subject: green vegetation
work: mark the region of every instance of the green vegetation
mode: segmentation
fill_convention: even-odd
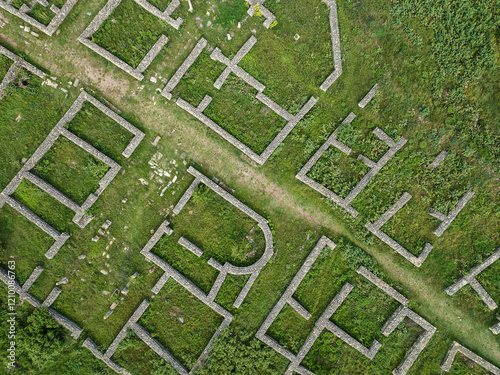
[[[56,282],[67,276],[69,281],[52,307],[77,322],[104,352],[130,316],[145,298],[153,302],[140,323],[187,365],[192,365],[221,320],[171,280],[153,300],[151,290],[163,272],[145,261],[139,252],[164,219],[170,221],[175,234],[163,237],[153,251],[207,292],[217,275],[205,262],[210,258],[239,265],[254,264],[264,247],[259,227],[210,191],[201,187],[178,216],[170,213],[191,180],[185,169],[193,164],[209,177],[216,176],[235,190],[234,195],[272,223],[275,252],[238,310],[231,306],[247,277],[228,277],[215,301],[236,315],[231,325],[216,342],[208,361],[196,373],[282,374],[288,361],[255,339],[255,333],[323,233],[338,243],[334,251],[326,249],[294,296],[314,315],[310,322],[286,307],[268,332],[291,350],[298,350],[319,315],[347,280],[357,287],[331,319],[365,345],[377,338],[383,346],[372,362],[328,332],[322,334],[302,364],[318,374],[388,374],[397,366],[422,330],[407,320],[386,339],[379,330],[396,305],[354,272],[363,264],[411,299],[410,307],[439,329],[408,374],[436,374],[452,340],[456,340],[498,366],[500,362],[498,340],[487,329],[497,320],[469,286],[450,298],[442,291],[496,250],[500,244],[499,162],[499,130],[498,7],[491,1],[466,0],[451,4],[441,1],[337,1],[344,73],[325,94],[318,87],[333,69],[327,6],[317,0],[267,0],[265,5],[277,16],[278,22],[271,30],[264,29],[262,16],[246,17],[244,3],[197,1],[191,14],[185,1],[174,14],[186,19],[178,33],[130,1],[124,1],[93,38],[97,43],[135,67],[161,34],[169,36],[169,43],[145,74],[169,79],[201,36],[231,58],[254,31],[258,42],[239,65],[267,86],[264,93],[295,115],[311,95],[320,98],[314,109],[300,122],[264,167],[257,167],[226,142],[156,92],[165,84],[135,81],[80,45],[70,45],[93,16],[104,3],[77,4],[57,36],[33,40],[25,47],[25,34],[14,20],[3,29],[19,47],[60,80],[61,87],[77,76],[124,111],[122,115],[145,131],[147,137],[129,160],[120,156],[131,135],[87,104],[68,128],[121,164],[123,169],[91,209],[96,218],[83,230],[71,224],[72,214],[25,181],[14,196],[55,227],[72,235],[53,262],[43,256],[53,241],[6,205],[0,211],[0,264],[15,256],[21,283],[38,264],[45,270],[30,292],[43,300]],[[212,85],[224,68],[205,50],[173,92],[196,106],[207,94],[214,98],[205,114],[259,153],[285,124],[254,99],[255,91],[232,74],[219,92]],[[67,97],[26,73],[28,87],[14,82],[0,105],[0,189],[6,186],[80,92],[71,87]],[[367,170],[358,157],[359,153],[377,162],[388,148],[371,133],[377,125],[396,141],[401,135],[410,140],[368,185],[352,204],[361,213],[355,219],[293,177],[352,110],[358,117],[350,126],[339,128],[339,139],[354,150],[348,158],[333,149],[326,152],[309,175],[344,197]],[[427,241],[435,246],[422,267],[415,268],[364,229],[365,222],[377,220],[406,190],[414,197],[382,229],[415,255]],[[111,370],[64,333],[64,347],[56,359],[46,362],[41,374],[112,374]],[[135,374],[171,375],[174,370],[131,333],[112,358]],[[439,222],[426,213],[429,207],[448,214],[469,188],[477,192],[441,238],[432,233]],[[499,300],[500,282],[497,264],[477,277],[495,300]],[[485,373],[458,356],[450,374]],[[163,153],[164,168],[172,177],[155,175],[148,162],[157,151]],[[205,251],[199,259],[176,243],[181,234]],[[381,90],[365,110],[356,105],[376,81]],[[28,374],[35,365],[26,352],[19,355],[19,374]],[[432,172],[427,167],[443,148],[449,152],[444,162]],[[80,162],[66,151],[57,158],[56,163]],[[25,325],[32,309],[19,305],[20,321]],[[107,218],[114,223],[104,235],[97,232]],[[102,320],[113,301],[119,304],[108,319]],[[86,188],[86,183],[68,191],[72,195]],[[150,144],[157,135],[163,137],[156,148]],[[176,174],[179,179],[159,195]],[[159,9],[166,9],[166,2],[154,2]],[[64,182],[64,169],[54,171]],[[129,284],[128,295],[118,293]]]
[[[109,169],[108,165],[97,159],[64,137],[60,137],[52,147],[37,164],[34,169],[35,174],[59,190],[80,205],[84,202],[89,195],[97,190],[99,186],[99,182]]]
[[[170,30],[168,24],[149,13],[132,0],[124,0],[112,13],[97,32],[92,37],[92,41],[96,43],[127,63],[135,68],[140,63],[147,53],[157,41],[162,34],[169,35]]]

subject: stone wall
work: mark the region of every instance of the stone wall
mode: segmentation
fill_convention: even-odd
[[[436,229],[433,233],[438,237],[440,237],[460,212],[465,206],[469,200],[473,197],[475,193],[473,190],[469,190],[464,196],[459,199],[459,201],[453,210],[447,215],[446,215],[431,208],[427,211],[430,215],[442,221],[442,222]]]
[[[19,10],[12,6],[9,1],[0,0],[0,8],[20,18],[25,22],[43,32],[49,36],[52,36],[53,34],[64,20],[78,1],[79,0],[67,0],[62,8],[60,9],[53,4],[50,9],[55,15],[47,26],[41,23],[30,16],[27,13],[33,9],[24,4]],[[38,1],[38,3],[46,7],[49,3],[44,4],[44,2]]]
[[[142,60],[136,68],[133,67],[117,57],[91,40],[93,34],[98,30],[111,14],[120,4],[122,0],[109,0],[78,38],[78,41],[92,50],[139,81],[144,79],[143,73],[162,49],[167,43],[168,39],[165,35],[161,35],[159,39]],[[175,28],[179,28],[183,20],[179,17],[176,21],[169,16],[178,5],[179,0],[173,0],[165,12],[162,12],[145,0],[133,0],[147,11],[173,26]]]
[[[53,288],[45,300],[41,302],[29,293],[29,290],[34,283],[43,271],[43,267],[36,267],[23,286],[22,287],[16,279],[10,279],[6,270],[0,267],[0,281],[4,282],[7,285],[12,285],[14,290],[19,296],[21,302],[26,301],[31,304],[35,308],[39,308],[46,307],[51,317],[64,327],[70,331],[71,335],[74,339],[78,339],[83,331],[81,328],[72,321],[66,317],[50,307],[62,291],[58,287]]]
[[[445,290],[448,295],[452,296],[466,285],[470,285],[477,293],[490,310],[494,310],[498,307],[496,303],[482,286],[477,280],[476,277],[485,269],[490,266],[500,258],[500,247],[494,253],[483,262],[477,266],[472,269],[468,274],[460,279],[452,285]]]
[[[383,213],[379,219],[374,223],[367,222],[364,226],[373,234],[401,255],[415,266],[420,267],[428,256],[433,247],[430,243],[426,243],[422,251],[418,257],[414,255],[381,230],[381,227],[401,209],[412,198],[409,193],[405,192],[394,205],[390,207],[387,211]]]
[[[445,359],[442,365],[442,370],[449,372],[454,361],[456,354],[460,353],[469,359],[473,361],[491,373],[495,375],[500,375],[500,369],[495,366],[455,341],[450,345],[449,350]]]
[[[397,143],[382,130],[377,127],[372,131],[379,139],[386,143],[389,149],[376,163],[362,155],[358,155],[358,160],[362,160],[370,169],[349,193],[345,198],[341,197],[306,175],[315,164],[316,164],[323,154],[332,145],[347,155],[351,154],[352,150],[346,145],[337,140],[337,134],[340,127],[350,124],[355,118],[355,115],[352,111],[344,120],[341,124],[320,147],[296,175],[299,180],[334,202],[355,217],[359,214],[357,210],[352,207],[351,203],[375,176],[397,152],[406,144],[407,140],[402,136]]]

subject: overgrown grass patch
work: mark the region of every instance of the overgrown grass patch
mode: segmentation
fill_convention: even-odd
[[[133,134],[129,132],[90,103],[85,102],[82,108],[68,125],[69,130],[102,152],[116,161],[121,161],[123,151],[133,137]]]
[[[23,180],[12,196],[15,199],[24,205],[33,212],[60,232],[64,232],[65,231],[70,233],[74,226],[71,221],[74,216],[74,212],[40,189],[28,180],[24,179]]]
[[[0,211],[0,227],[2,230],[0,233],[0,263],[2,268],[7,269],[8,261],[13,260],[16,262],[16,276],[20,283],[24,283],[36,266],[40,263],[46,262],[45,253],[52,245],[54,240],[35,225],[8,205],[6,203]]]
[[[33,171],[38,176],[62,192],[79,205],[83,204],[88,196],[99,188],[99,182],[109,169],[108,165],[97,159],[92,155],[64,137],[59,137],[55,143],[36,165]]]
[[[286,121],[272,111],[266,106],[255,98],[257,91],[250,87],[242,80],[234,75],[230,75],[218,93],[204,112],[210,118],[216,123],[260,155],[266,147],[286,124]]]
[[[255,221],[207,187],[201,183],[190,200],[183,209],[181,213],[172,220],[175,236],[184,236],[204,251],[202,259],[213,257],[221,263],[229,262],[237,266],[250,265],[260,258],[265,248],[265,241],[263,233]]]
[[[207,306],[198,300],[194,296],[170,278],[160,292],[155,298],[138,323],[146,329],[176,357],[187,368],[192,368],[215,332],[222,322],[223,318]]]
[[[168,36],[171,29],[168,24],[149,13],[132,0],[123,0],[120,5],[116,8],[92,37],[92,41],[96,43],[133,67],[136,68],[148,52],[157,41],[162,34]]]
[[[191,280],[201,289],[208,294],[212,285],[217,277],[218,271],[206,263],[206,259],[201,259],[177,243],[171,238],[164,235],[151,251],[170,264],[185,276]]]

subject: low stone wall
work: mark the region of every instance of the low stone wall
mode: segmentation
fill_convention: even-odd
[[[500,258],[500,247],[494,253],[483,262],[477,266],[472,269],[468,274],[460,279],[452,285],[445,289],[446,293],[451,296],[468,284],[477,292],[480,297],[490,310],[494,310],[498,307],[496,303],[482,286],[477,280],[476,277],[485,269],[490,266]]]
[[[170,79],[163,90],[161,94],[165,97],[170,100],[172,96],[171,92],[173,91],[180,81],[202,52],[207,45],[207,40],[204,38],[200,38],[200,39],[186,59],[179,68]]]
[[[373,134],[386,143],[389,149],[376,163],[362,155],[358,155],[358,160],[362,160],[367,166],[371,168],[367,173],[348,194],[345,198],[340,197],[332,191],[315,181],[306,175],[315,164],[316,164],[323,154],[332,145],[347,155],[351,154],[352,150],[346,145],[337,140],[337,134],[340,127],[350,124],[356,116],[352,111],[344,120],[341,124],[320,147],[296,175],[299,180],[334,202],[355,217],[359,214],[357,210],[352,207],[351,203],[374,177],[396,153],[406,144],[407,140],[402,136],[396,143],[385,132],[377,127],[373,130]]]
[[[262,15],[264,16],[265,20],[263,24],[268,30],[276,19],[275,15],[262,4],[266,1],[264,0],[248,0],[248,2],[250,6],[247,12],[250,16],[254,15],[256,10],[255,8],[257,7]]]
[[[440,237],[461,211],[472,197],[473,197],[475,193],[473,190],[469,190],[464,196],[459,199],[459,201],[453,210],[447,215],[446,215],[431,208],[427,211],[430,215],[442,221],[442,222],[436,229],[433,233],[438,237]]]
[[[363,98],[358,104],[359,107],[364,108],[365,108],[368,103],[372,100],[378,91],[378,84],[375,84]]]
[[[382,329],[382,334],[387,337],[402,323],[405,318],[408,318],[420,326],[424,331],[419,336],[406,355],[403,361],[393,371],[393,375],[402,375],[406,374],[417,358],[427,345],[436,331],[436,328],[424,319],[407,307],[402,304],[388,320]]]
[[[55,15],[47,26],[41,23],[30,16],[27,13],[33,9],[24,4],[19,10],[12,6],[9,1],[0,0],[0,8],[1,8],[17,17],[21,18],[25,22],[43,32],[49,36],[52,36],[53,34],[64,20],[78,1],[79,0],[67,0],[62,8],[60,9],[53,4],[50,9]],[[46,3],[38,1],[38,3],[46,7],[49,5]]]
[[[83,331],[81,328],[72,321],[66,317],[50,307],[62,291],[58,287],[53,288],[43,303],[42,303],[28,292],[33,284],[43,271],[42,267],[36,267],[30,276],[22,287],[16,279],[12,280],[8,276],[7,271],[0,267],[0,281],[4,282],[7,286],[13,284],[13,289],[19,296],[21,302],[26,301],[31,304],[35,308],[47,307],[51,317],[64,327],[70,331],[71,335],[74,339],[78,339]]]
[[[326,92],[331,86],[340,76],[342,73],[342,64],[340,42],[340,36],[338,23],[338,19],[337,8],[335,0],[323,0],[327,5],[329,9],[329,18],[331,34],[332,45],[332,49],[334,64],[334,70],[325,80],[320,86],[320,89]]]
[[[266,87],[243,69],[238,66],[239,63],[257,42],[257,39],[252,35],[244,44],[236,54],[232,60],[223,55],[219,48],[215,48],[211,55],[211,59],[218,61],[226,65],[227,67],[215,82],[214,86],[219,90],[231,72],[232,72],[248,84],[259,92],[262,92]]]
[[[93,34],[98,30],[111,14],[120,4],[122,0],[109,0],[78,38],[78,41],[98,54],[139,81],[144,79],[143,73],[162,49],[167,43],[168,39],[165,35],[161,35],[159,39],[138,65],[135,69],[130,65],[117,57],[91,40]],[[167,7],[167,10],[163,13],[145,0],[133,0],[139,5],[149,12],[175,27],[178,28],[182,22],[182,19],[173,20],[169,15],[177,7],[173,6]],[[179,0],[174,0],[174,4]]]
[[[450,345],[450,347],[441,368],[448,373],[454,361],[455,357],[458,352],[493,374],[496,375],[500,375],[500,369],[495,366],[455,341]]]
[[[414,255],[381,230],[381,227],[401,209],[412,198],[409,193],[405,192],[394,205],[389,208],[375,223],[366,222],[365,226],[369,231],[397,252],[410,262],[417,267],[421,266],[429,254],[433,247],[430,243],[426,243],[422,251],[418,257]]]
[[[438,154],[434,160],[429,166],[430,169],[433,170],[436,168],[443,162],[447,155],[447,151],[443,150]]]

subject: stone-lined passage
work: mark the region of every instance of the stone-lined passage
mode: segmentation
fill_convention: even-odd
[[[346,198],[342,198],[330,190],[315,181],[306,175],[310,170],[318,161],[326,150],[332,145],[348,156],[352,151],[348,146],[342,143],[337,140],[337,134],[340,127],[350,124],[356,116],[352,111],[344,120],[341,124],[329,137],[297,174],[296,178],[331,200],[351,214],[354,217],[358,216],[358,211],[351,206],[351,203],[374,177],[396,153],[406,144],[407,140],[402,136],[397,143],[382,130],[377,127],[372,131],[380,140],[386,143],[389,149],[376,163],[360,154],[357,160],[362,160],[370,169],[357,184],[348,194]]]
[[[476,277],[485,269],[490,266],[500,258],[500,247],[494,253],[483,262],[477,266],[472,269],[467,275],[461,278],[456,282],[452,285],[445,289],[446,293],[451,296],[468,284],[476,291],[482,300],[488,307],[491,310],[495,310],[498,306],[481,284],[477,281]]]
[[[149,66],[161,50],[168,42],[168,37],[161,35],[159,39],[146,55],[136,68],[133,67],[117,57],[91,40],[93,34],[98,30],[111,14],[120,4],[122,0],[109,0],[78,38],[78,41],[109,61],[132,76],[140,81],[144,79],[143,73]],[[139,5],[152,14],[167,22],[167,17],[174,22],[173,28],[178,22],[176,21],[183,19],[174,20],[169,16],[165,15],[167,11],[173,12],[175,8],[171,9],[170,4],[166,11],[163,13],[145,0],[133,0]],[[179,0],[174,0],[173,3],[179,2]]]
[[[412,197],[409,193],[405,192],[399,199],[399,200],[384,213],[380,217],[375,223],[366,222],[365,226],[369,231],[414,265],[420,267],[429,254],[433,247],[430,243],[426,243],[422,251],[418,257],[414,255],[380,229],[381,227],[397,213]]]
[[[56,242],[46,256],[52,258],[69,236],[56,231],[31,211],[11,197],[22,181],[25,178],[65,206],[74,211],[75,215],[72,221],[80,227],[84,228],[92,220],[93,216],[85,214],[116,176],[121,168],[119,164],[65,128],[66,124],[70,122],[81,109],[84,103],[88,101],[105,114],[134,135],[122,155],[128,158],[143,139],[144,133],[119,116],[113,111],[88,94],[83,91],[41,144],[6,187],[0,194],[0,208],[7,203],[28,219],[54,238]],[[59,136],[63,136],[110,167],[99,183],[98,189],[87,197],[84,203],[80,206],[54,187],[31,172],[40,159],[44,156],[55,143]]]
[[[0,0],[0,7],[10,13],[20,18],[25,22],[43,32],[49,36],[52,36],[53,34],[61,24],[78,1],[79,0],[67,0],[60,10],[54,3],[49,9],[55,14],[48,25],[45,25],[28,15],[32,10],[36,3],[46,7],[48,6],[48,2],[40,0],[30,2],[29,5],[25,4],[22,5],[19,10],[11,5],[12,1],[6,0]]]
[[[45,300],[41,302],[28,292],[28,291],[43,271],[43,267],[36,267],[23,286],[22,287],[16,279],[11,279],[6,270],[0,267],[0,281],[4,282],[7,285],[14,285],[14,290],[20,297],[20,301],[26,301],[35,308],[39,308],[46,307],[52,318],[64,327],[70,331],[71,335],[74,339],[78,339],[81,334],[83,329],[66,317],[50,307],[61,292],[61,289],[54,287]]]
[[[466,357],[485,369],[495,375],[500,375],[500,369],[495,366],[457,342],[455,340],[450,346],[449,350],[441,367],[443,371],[449,372],[450,369],[454,361],[456,354],[459,352]]]
[[[364,108],[374,97],[378,91],[378,83],[374,85],[365,96],[358,104],[359,107]]]
[[[220,273],[208,296],[210,300],[214,301],[227,274],[238,275],[250,275],[249,279],[234,302],[233,306],[239,308],[263,267],[265,266],[273,254],[273,237],[267,220],[237,199],[210,179],[191,166],[187,170],[195,179],[180,199],[173,210],[173,214],[179,214],[193,194],[197,186],[202,183],[244,213],[257,222],[264,235],[266,243],[265,251],[260,259],[250,266],[242,267],[235,266],[228,262],[222,265],[212,258],[207,263],[221,272]],[[201,255],[202,250],[196,247],[186,240],[181,238],[180,243],[194,253]]]
[[[465,206],[469,200],[473,197],[475,193],[473,190],[469,190],[464,196],[460,198],[457,204],[453,210],[447,215],[446,215],[431,208],[428,209],[428,214],[443,222],[435,229],[433,233],[438,237],[440,237],[460,212]]]
[[[247,12],[250,16],[254,16],[256,10],[258,10],[265,18],[265,20],[263,24],[268,30],[276,19],[275,15],[262,4],[266,1],[264,0],[249,0],[246,2],[248,2],[250,6]]]
[[[207,40],[204,38],[200,38],[200,39],[195,46],[188,56],[170,79],[161,93],[164,97],[170,100],[172,97],[171,91],[172,92],[189,69],[202,52],[207,45]]]
[[[325,80],[320,86],[320,89],[326,92],[331,86],[340,76],[342,73],[342,64],[340,42],[340,36],[338,23],[338,19],[337,8],[335,0],[323,0],[329,8],[329,19],[331,32],[332,48],[334,63],[334,70]]]
[[[364,347],[361,343],[330,321],[330,319],[341,304],[352,290],[353,286],[349,283],[345,283],[340,291],[332,300],[315,324],[314,328],[296,355],[285,348],[274,339],[266,334],[268,330],[287,303],[305,319],[309,320],[311,315],[293,296],[293,295],[326,245],[332,249],[336,247],[335,243],[325,236],[322,236],[301,267],[291,282],[282,296],[268,315],[255,336],[268,345],[276,351],[291,361],[285,373],[290,375],[295,372],[302,374],[312,374],[314,373],[299,365],[303,360],[319,336],[325,329],[332,333],[368,358],[372,359],[380,349],[381,345],[377,340],[374,340],[370,348]]]
[[[41,78],[45,79],[46,75],[44,72],[34,66],[18,56],[6,48],[0,45],[0,54],[1,54],[13,61],[13,62],[7,73],[3,79],[0,83],[0,101],[4,98],[6,94],[6,89],[10,83],[12,83],[18,76],[20,72],[23,68]],[[0,0],[0,7],[5,1]]]

